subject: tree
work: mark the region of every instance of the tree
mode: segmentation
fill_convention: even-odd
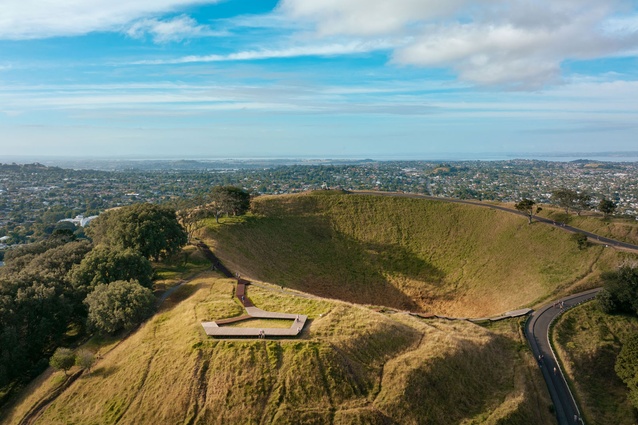
[[[211,210],[207,204],[206,206],[204,200],[201,196],[197,196],[180,202],[177,211],[177,217],[180,223],[187,232],[188,240],[190,242],[196,231],[204,227],[205,225],[204,219],[210,216]]]
[[[63,370],[67,376],[67,372],[75,363],[75,356],[71,350],[67,348],[61,348],[56,349],[54,353],[50,359],[50,364],[54,369],[59,370]]]
[[[611,200],[604,198],[599,202],[598,207],[599,211],[601,211],[604,215],[606,217],[614,213],[617,207],[617,204]]]
[[[137,281],[117,281],[108,285],[100,284],[86,298],[85,302],[88,307],[88,322],[89,326],[101,333],[114,333],[122,329],[129,330],[147,318],[152,314],[155,301],[152,291],[139,285]]]
[[[525,213],[528,215],[529,223],[530,225],[532,222],[534,208],[534,205],[536,205],[536,202],[532,200],[525,198],[524,197],[521,201],[516,204],[515,203],[515,208],[520,211]]]
[[[85,349],[81,349],[75,357],[75,365],[76,365],[83,369],[86,369],[89,373],[95,362],[95,356],[92,351]]]
[[[573,207],[579,217],[581,213],[583,211],[592,209],[591,202],[591,196],[584,192],[577,194],[574,207]]]
[[[96,244],[102,244],[123,249],[133,249],[139,252],[147,258],[153,258],[157,261],[162,257],[169,257],[178,253],[187,241],[187,234],[177,220],[175,210],[157,205],[145,203],[132,205],[103,213],[87,227],[87,234],[93,239]]]
[[[628,266],[624,266],[615,271],[606,272],[601,275],[604,284],[604,288],[597,296],[600,305],[603,310],[608,313],[623,313],[638,314],[638,268]]]
[[[633,334],[625,341],[616,360],[615,366],[615,370],[618,376],[629,388],[629,398],[634,407],[638,408],[638,335]]]
[[[561,188],[553,191],[551,196],[553,201],[560,207],[564,208],[566,214],[568,214],[570,208],[576,208],[578,199],[578,194],[576,191],[564,188]]]
[[[119,280],[136,280],[143,286],[148,288],[152,287],[152,280],[154,272],[151,264],[148,259],[138,252],[131,249],[122,250],[105,246],[98,246],[85,256],[81,263],[73,267],[69,275],[71,281],[76,289],[82,290],[86,294],[99,284],[107,284]]]
[[[211,206],[216,218],[216,222],[219,222],[219,217],[223,214],[243,215],[250,209],[250,194],[246,191],[240,188],[232,186],[215,186],[210,193]]]

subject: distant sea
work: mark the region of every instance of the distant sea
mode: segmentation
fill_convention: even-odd
[[[627,152],[537,153],[466,153],[462,152],[444,153],[414,153],[342,155],[308,156],[240,156],[214,157],[206,155],[190,155],[186,157],[180,157],[168,155],[164,156],[106,156],[102,157],[94,156],[68,156],[0,155],[0,163],[14,163],[23,164],[37,162],[48,165],[76,168],[102,168],[103,163],[141,163],[147,161],[165,162],[184,161],[245,164],[250,163],[287,165],[300,164],[344,163],[366,161],[421,161],[434,162],[445,161],[449,162],[458,161],[503,161],[519,159],[524,160],[535,160],[555,162],[568,162],[578,160],[585,160],[605,162],[638,162],[638,151]]]

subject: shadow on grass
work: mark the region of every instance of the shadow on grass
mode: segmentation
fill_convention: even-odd
[[[495,407],[503,403],[508,395],[514,390],[515,373],[512,367],[513,357],[507,352],[512,350],[512,341],[503,336],[494,335],[488,343],[481,344],[465,340],[455,353],[435,358],[402,375],[398,374],[383,382],[383,387],[388,387],[381,396],[384,411],[391,412],[391,417],[402,422],[436,424],[456,424],[471,420],[481,422],[493,413]],[[538,418],[529,417],[529,412],[521,405],[509,413],[505,423],[514,424],[540,423]]]
[[[115,366],[109,366],[107,367],[99,367],[94,369],[90,372],[91,373],[86,375],[88,379],[89,378],[93,377],[106,378],[114,374],[119,369]]]
[[[605,344],[597,347],[595,351],[588,353],[584,353],[574,358],[576,377],[584,394],[582,394],[587,401],[586,403],[591,410],[589,420],[593,423],[638,423],[638,411],[632,408],[627,401],[628,393],[628,388],[617,375],[614,368],[617,355],[620,350],[619,345]],[[625,422],[621,422],[621,418],[625,418]]]
[[[388,275],[399,275],[407,278],[434,284],[441,282],[445,276],[443,272],[411,251],[397,244],[380,244],[361,242],[335,230],[328,217],[314,214],[287,215],[292,213],[286,210],[283,217],[279,213],[266,217],[247,217],[241,225],[214,228],[217,250],[222,259],[229,259],[255,278],[325,297],[365,304],[382,305],[402,309],[419,310],[419,306],[408,296],[390,283]],[[298,205],[294,204],[289,207],[299,212]]]

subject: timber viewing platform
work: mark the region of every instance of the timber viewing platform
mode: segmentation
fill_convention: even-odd
[[[238,279],[235,295],[244,307],[246,314],[238,317],[208,322],[203,322],[202,325],[207,335],[215,337],[279,337],[291,337],[298,336],[302,331],[308,318],[306,315],[300,315],[267,311],[257,308],[248,297],[246,287],[251,283],[243,279]],[[275,319],[292,320],[292,325],[288,328],[246,328],[227,326],[223,326],[230,324],[252,319]]]
[[[296,337],[301,333],[308,319],[306,315],[293,314],[287,313],[271,312],[260,309],[255,306],[247,295],[247,287],[252,283],[237,276],[237,282],[235,292],[235,296],[245,309],[246,314],[236,317],[207,322],[203,322],[202,325],[207,335],[215,337],[255,337],[259,338],[272,337]],[[228,326],[224,326],[231,324],[253,319],[268,319],[291,320],[293,324],[288,328],[247,328]],[[212,263],[214,267],[227,277],[236,278],[231,273],[210,250],[206,244],[200,242],[197,246],[201,249],[206,257]]]

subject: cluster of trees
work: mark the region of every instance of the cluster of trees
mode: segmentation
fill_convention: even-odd
[[[599,304],[605,313],[614,314],[623,314],[638,315],[638,267],[624,266],[617,270],[603,274],[604,287],[597,296]],[[615,367],[616,373],[627,385],[630,392],[629,397],[633,405],[638,409],[638,335],[633,335],[626,340],[616,360]]]
[[[577,191],[565,188],[560,188],[552,192],[552,201],[557,205],[564,209],[566,214],[569,214],[570,210],[575,211],[578,216],[584,211],[593,209],[592,196],[585,192],[577,192]],[[612,214],[615,212],[617,205],[609,199],[603,198],[599,203],[597,207],[605,216]]]
[[[153,271],[149,259],[159,259],[177,253],[186,242],[186,234],[179,223],[174,210],[151,204],[139,204],[104,213],[89,226],[93,242],[86,240],[78,241],[71,231],[55,232],[45,240],[11,249],[5,255],[5,267],[0,268],[0,387],[32,371],[35,375],[48,364],[47,356],[63,343],[68,330],[72,327],[82,332],[91,331],[109,333],[131,328],[151,314],[155,301],[151,290]]]
[[[46,366],[47,362],[43,355],[60,343],[69,326],[75,323],[80,323],[83,309],[81,298],[76,292],[67,276],[73,266],[79,264],[84,256],[91,250],[91,244],[86,241],[75,241],[63,236],[55,236],[43,242],[28,245],[6,252],[4,266],[0,275],[0,387],[36,366],[36,373]]]
[[[245,214],[250,208],[250,193],[241,188],[233,186],[216,186],[205,196],[198,196],[179,202],[177,214],[180,222],[186,231],[189,240],[193,237],[194,233],[204,225],[203,219],[207,218],[214,215],[217,223],[222,215],[231,216],[229,215],[237,216]]]
[[[66,376],[69,369],[75,365],[90,372],[91,367],[95,364],[95,356],[91,351],[84,349],[75,353],[68,348],[58,347],[49,360],[49,364],[55,369],[64,371]]]

